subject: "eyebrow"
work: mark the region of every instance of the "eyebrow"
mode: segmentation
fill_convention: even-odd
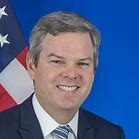
[[[64,59],[64,57],[62,56],[57,55],[53,53],[52,53],[47,56],[49,57],[56,57],[60,59]]]
[[[89,61],[93,62],[93,59],[89,57],[85,57],[87,58],[82,58],[78,61],[85,61],[89,60]]]
[[[62,56],[56,55],[58,54],[51,53],[47,56],[50,57],[55,57],[60,59],[64,59],[64,57]],[[85,57],[87,58],[82,58],[78,60],[81,61],[85,61],[89,60],[89,61],[93,62],[93,59],[90,57]]]

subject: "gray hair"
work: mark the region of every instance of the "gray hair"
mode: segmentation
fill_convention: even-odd
[[[51,13],[46,16],[42,17],[36,25],[31,32],[30,39],[30,43],[29,58],[31,58],[36,67],[37,66],[39,58],[40,53],[42,48],[42,43],[47,33],[49,33],[54,36],[55,36],[61,33],[74,32],[81,32],[86,33],[87,31],[90,35],[93,46],[93,50],[94,66],[94,71],[95,71],[98,64],[98,51],[100,40],[100,34],[97,28],[87,20],[77,14],[73,13],[63,12],[55,12]]]

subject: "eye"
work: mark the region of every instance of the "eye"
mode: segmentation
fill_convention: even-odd
[[[88,67],[89,65],[89,63],[85,62],[79,62],[78,65],[82,67]]]
[[[56,64],[62,64],[65,63],[61,60],[51,60],[51,63]]]

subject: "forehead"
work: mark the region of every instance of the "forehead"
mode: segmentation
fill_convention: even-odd
[[[89,57],[93,56],[93,48],[91,40],[89,33],[63,33],[56,36],[54,36],[48,33],[44,39],[42,43],[43,46],[42,51],[45,55],[49,55],[50,53],[54,53],[60,55],[64,57]]]

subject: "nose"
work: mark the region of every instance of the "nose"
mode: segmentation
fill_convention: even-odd
[[[71,80],[75,80],[78,79],[79,75],[75,67],[73,66],[69,66],[67,67],[66,67],[62,73],[62,75],[63,77]]]

